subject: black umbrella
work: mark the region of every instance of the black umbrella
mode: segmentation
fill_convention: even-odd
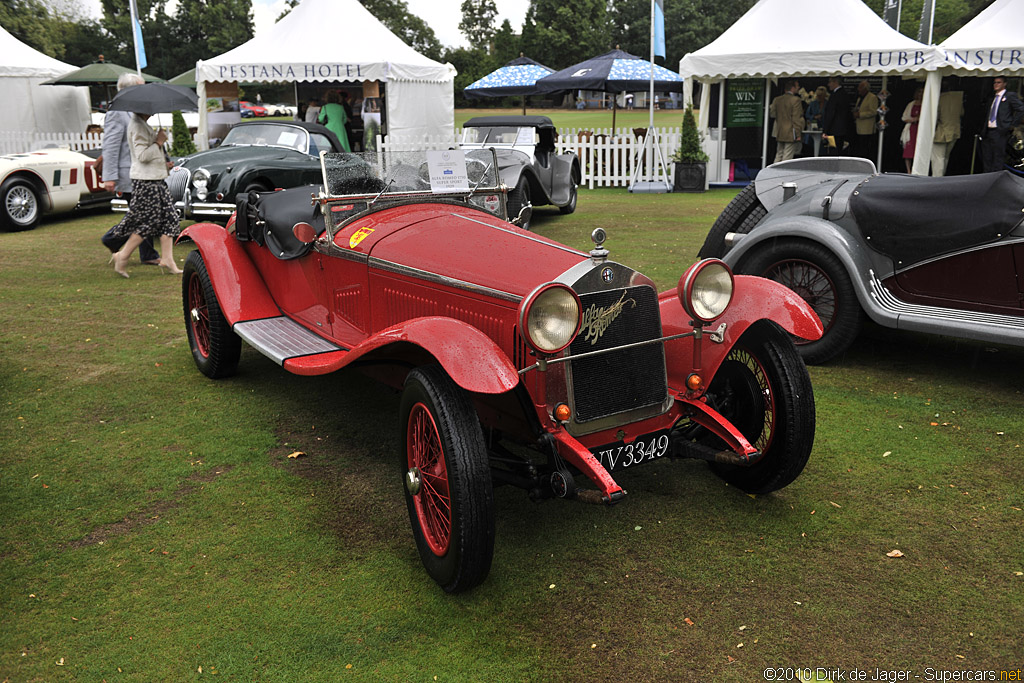
[[[651,62],[621,50],[615,49],[605,54],[586,60],[538,80],[536,84],[538,92],[551,92],[565,90],[587,90],[617,93],[627,91],[636,91],[647,90],[650,86]],[[658,65],[654,65],[654,90],[661,92],[682,92],[685,80],[678,74]],[[613,97],[613,128],[615,117],[615,101]]]
[[[127,111],[150,116],[156,113],[163,113],[177,111],[198,111],[198,99],[195,91],[183,86],[174,85],[166,83],[148,83],[126,88],[120,91],[114,96],[109,108],[113,110]]]

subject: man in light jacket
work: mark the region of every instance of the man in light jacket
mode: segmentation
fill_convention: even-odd
[[[128,126],[132,116],[129,112],[110,110],[105,115],[101,147],[103,163],[102,172],[103,187],[108,191],[122,193],[122,198],[126,201],[131,200],[132,182],[130,175],[131,161],[128,137]],[[157,265],[159,261],[159,253],[154,249],[151,237],[140,245],[139,254],[141,262],[146,265]],[[113,234],[113,227],[101,239],[102,243],[113,253],[119,251],[127,240],[127,236],[121,237]],[[144,79],[136,73],[125,73],[118,78],[117,87],[118,91],[131,86],[144,84]]]
[[[773,100],[770,106],[769,114],[775,121],[772,134],[777,139],[777,151],[774,161],[777,162],[794,158],[802,146],[801,136],[804,126],[804,112],[801,98],[796,94],[799,89],[799,82],[793,79],[785,81],[785,91]]]

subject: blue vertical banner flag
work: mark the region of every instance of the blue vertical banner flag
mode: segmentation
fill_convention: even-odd
[[[652,33],[653,37],[653,54],[656,56],[666,57],[664,10],[663,5],[665,0],[652,0],[653,4],[653,29]]]
[[[148,65],[146,57],[136,0],[129,0],[132,29],[134,41],[137,70],[140,72]]]

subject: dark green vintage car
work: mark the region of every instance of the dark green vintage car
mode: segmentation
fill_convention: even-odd
[[[304,122],[282,121],[241,122],[232,127],[218,147],[178,159],[167,180],[173,199],[184,219],[225,222],[235,210],[236,195],[253,191],[266,191],[321,183],[322,175],[319,157],[320,151],[339,153],[344,151],[335,134],[322,125]],[[114,211],[128,210],[124,200],[114,200]]]

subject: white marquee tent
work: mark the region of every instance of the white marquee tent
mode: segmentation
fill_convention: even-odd
[[[22,43],[0,26],[0,102],[8,103],[0,109],[0,131],[35,133],[51,133],[55,132],[84,133],[89,122],[90,104],[88,87],[39,85],[43,81],[74,71],[76,67],[50,57]]]
[[[733,78],[766,78],[839,75],[864,76],[922,75],[939,67],[942,62],[942,53],[937,47],[924,45],[901,34],[890,27],[861,0],[830,0],[826,3],[816,0],[761,0],[712,43],[684,57],[680,62],[679,74],[710,84]],[[699,127],[707,128],[710,87],[702,88]],[[926,173],[929,154],[922,154]],[[724,99],[719,97],[721,122]],[[766,101],[765,128],[768,119]],[[815,30],[802,30],[814,25]]]
[[[198,62],[196,69],[197,91],[201,103],[206,100],[206,82],[349,82],[380,81],[386,83],[387,118],[389,136],[454,135],[454,67],[431,60],[418,53],[390,31],[356,0],[303,0],[300,4],[265,33],[213,59]],[[199,132],[204,142],[207,129],[205,108],[201,107]]]

